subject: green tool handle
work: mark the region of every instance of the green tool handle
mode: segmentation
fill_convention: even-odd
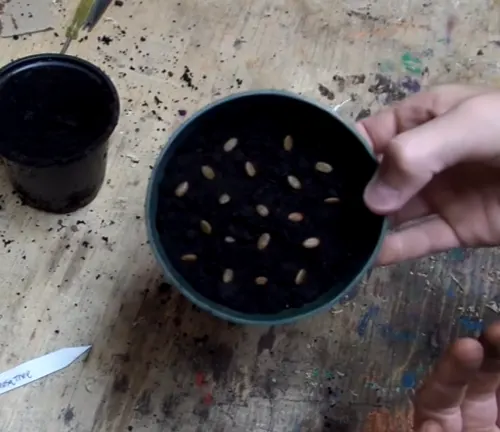
[[[66,36],[68,40],[74,40],[78,38],[79,31],[85,23],[90,13],[93,6],[94,0],[81,0],[78,6],[72,21],[66,31]]]

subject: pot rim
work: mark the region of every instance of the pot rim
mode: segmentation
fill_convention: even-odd
[[[300,308],[289,309],[275,314],[257,314],[243,313],[219,304],[205,297],[191,286],[175,268],[161,244],[155,225],[158,200],[158,186],[163,175],[162,169],[173,144],[181,133],[191,124],[217,106],[242,98],[258,96],[279,96],[292,99],[312,105],[328,113],[347,128],[358,138],[374,161],[378,163],[372,149],[361,134],[350,124],[344,120],[331,108],[311,99],[285,90],[263,89],[239,92],[214,101],[200,109],[174,131],[156,159],[148,185],[145,206],[145,214],[147,234],[154,256],[161,267],[168,281],[195,305],[213,315],[228,321],[239,324],[268,326],[292,323],[311,316],[330,308],[341,300],[352,288],[358,284],[366,273],[372,266],[381,248],[388,226],[388,219],[384,216],[377,242],[371,254],[357,274],[337,296],[328,300],[323,299],[330,292],[327,291],[313,302],[306,304]]]

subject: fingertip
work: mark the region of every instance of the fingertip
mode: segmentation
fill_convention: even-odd
[[[496,345],[500,345],[500,321],[497,321],[489,326],[484,332],[485,337],[489,339],[488,340]]]
[[[484,349],[480,342],[475,339],[469,338],[464,338],[456,341],[450,348],[449,354],[454,361],[462,368],[469,370],[475,370],[479,369],[484,357]]]
[[[388,234],[384,240],[377,259],[377,266],[385,266],[393,264],[405,260],[403,253],[402,246],[397,235],[392,234]]]
[[[356,123],[356,128],[367,141],[376,154],[382,152],[392,138],[397,135],[398,130],[397,129],[396,112],[394,107],[385,107],[384,109],[368,117],[361,120]]]
[[[432,421],[427,421],[420,427],[418,432],[443,432],[443,430],[440,425],[440,424],[436,422],[431,420]]]
[[[479,341],[483,347],[486,356],[496,358],[500,358],[500,322],[496,322],[488,327],[481,335],[479,338]]]
[[[379,256],[379,265],[385,265],[417,258],[443,251],[459,246],[459,241],[454,230],[448,224],[444,219],[434,215],[434,216],[425,218],[420,221],[408,225],[390,233],[385,237],[382,249]]]
[[[363,122],[363,120],[362,120],[355,123],[355,127],[357,131],[364,139],[371,149],[373,149],[373,143],[369,134]]]
[[[402,205],[401,200],[401,195],[400,191],[392,187],[381,179],[378,172],[369,183],[364,190],[363,198],[366,206],[374,213],[384,215],[391,213],[400,209]]]

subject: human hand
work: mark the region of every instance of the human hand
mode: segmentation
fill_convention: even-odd
[[[459,246],[468,247],[494,246],[500,244],[500,92],[477,87],[454,85],[446,85],[411,97],[370,117],[360,121],[357,125],[358,129],[368,140],[374,151],[381,159],[381,164],[376,174],[365,190],[365,202],[374,213],[389,215],[395,230],[387,236],[378,259],[378,265],[386,265],[443,251]]]
[[[435,368],[417,392],[414,405],[415,409],[414,429],[419,432],[500,432],[500,321],[488,328],[478,340],[467,338],[459,340],[453,344],[437,363]]]

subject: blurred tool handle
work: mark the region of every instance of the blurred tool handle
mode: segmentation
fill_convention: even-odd
[[[77,39],[80,30],[85,29],[91,31],[99,21],[111,2],[111,0],[80,0],[72,21],[66,31],[66,40],[61,52],[63,55],[67,51],[72,41]]]

